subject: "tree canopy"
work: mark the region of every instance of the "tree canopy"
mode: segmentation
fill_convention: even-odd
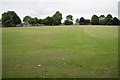
[[[85,25],[85,20],[82,16],[80,19],[80,25]]]
[[[85,25],[90,25],[90,19],[85,19]]]
[[[101,25],[105,25],[106,23],[106,19],[104,15],[100,15],[99,18],[99,24]]]
[[[49,16],[44,19],[44,24],[47,25],[54,25],[54,22],[53,17],[49,17]]]
[[[53,16],[49,17],[49,16],[44,19],[38,19],[37,17],[33,18],[29,16],[25,16],[23,20],[24,23],[26,24],[30,24],[34,26],[35,24],[39,24],[50,25],[60,25],[61,23],[62,17],[62,13],[61,13],[58,11],[56,11],[56,12]]]
[[[44,19],[38,19],[38,24],[44,24]]]
[[[73,21],[73,16],[71,15],[67,15],[66,18],[66,20],[71,21]]]
[[[64,23],[66,25],[72,25],[73,23],[73,16],[72,15],[68,15],[67,14],[66,19]]]
[[[14,27],[22,23],[21,22],[21,21],[18,15],[13,11],[7,11],[9,12],[4,12],[2,15],[2,26],[5,27]]]
[[[23,19],[23,21],[26,25],[29,24],[30,24],[31,17],[29,16],[25,16]]]
[[[62,14],[58,11],[53,15],[53,21],[54,19],[53,23],[54,21],[54,25],[60,25],[61,23],[62,18]]]
[[[91,24],[94,25],[99,25],[99,19],[97,15],[93,15],[91,19]]]
[[[113,18],[111,14],[108,14],[106,18],[106,25],[112,25],[112,20]]]
[[[80,21],[78,17],[76,20],[76,24],[79,24]]]
[[[120,20],[118,18],[114,17],[113,20],[113,25],[119,25],[120,24]]]
[[[24,26],[32,26],[47,25],[53,26],[55,25],[59,25],[63,23],[61,22],[63,18],[62,17],[62,13],[61,13],[58,11],[57,10],[53,16],[49,16],[43,19],[36,17],[26,16],[23,18],[23,22]],[[105,18],[105,15],[101,15],[98,17],[97,15],[93,15],[90,21],[89,19],[84,19],[84,17],[78,18],[74,21],[77,22],[74,24],[87,25],[91,25],[89,24],[94,25],[120,25],[120,20],[116,17],[113,18],[111,14],[108,14]],[[13,11],[7,11],[8,12],[4,12],[2,15],[2,19],[1,17],[0,22],[1,22],[3,27],[5,26],[6,27],[21,26],[22,26],[22,23],[18,15]],[[64,24],[67,25],[73,25],[73,16],[71,15],[67,15],[66,18],[66,20],[64,20]]]

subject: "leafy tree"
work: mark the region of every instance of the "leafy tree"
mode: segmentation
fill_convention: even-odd
[[[38,23],[40,24],[44,24],[44,20],[42,19],[38,19]]]
[[[76,22],[76,24],[79,24],[80,21],[77,17]]]
[[[34,19],[34,25],[37,24],[38,24],[38,18],[36,16]]]
[[[30,18],[29,21],[29,25],[30,23],[33,27],[35,22],[34,18]]]
[[[21,22],[21,21],[18,15],[13,11],[7,11],[9,12],[4,12],[2,15],[2,25],[5,27],[14,27],[22,23]]]
[[[35,18],[30,18],[29,24],[32,24],[30,25],[34,26],[38,23],[37,22]]]
[[[67,15],[66,18],[68,21],[73,21],[73,16],[71,15]]]
[[[67,25],[72,25],[74,23],[72,21],[66,20],[65,20],[64,24]]]
[[[111,14],[108,14],[106,18],[106,25],[112,25],[112,20],[113,18]]]
[[[54,21],[53,18],[48,16],[48,18],[47,16],[44,20],[44,24],[47,25],[53,25],[54,24],[53,21]]]
[[[94,25],[99,25],[99,19],[97,15],[93,15],[91,19],[91,24]]]
[[[120,20],[116,17],[114,17],[113,20],[113,25],[120,25]]]
[[[89,19],[85,19],[85,25],[89,25],[90,24],[90,20]]]
[[[1,18],[0,21],[0,28],[2,26],[1,22]]]
[[[61,23],[62,18],[62,14],[58,11],[53,15],[54,25],[60,25]]]
[[[82,16],[80,19],[80,25],[85,25],[85,20]]]
[[[38,18],[37,17],[33,18],[29,16],[25,16],[23,19],[23,22],[27,25],[32,24],[30,25],[34,26],[38,24]]]
[[[104,15],[100,15],[99,18],[99,24],[101,25],[105,25],[106,24],[106,20]]]
[[[30,16],[26,16],[23,18],[23,22],[27,25],[31,23],[30,22],[31,17]]]
[[[66,25],[72,25],[73,23],[73,16],[72,15],[68,15],[67,14],[66,19],[64,23]]]

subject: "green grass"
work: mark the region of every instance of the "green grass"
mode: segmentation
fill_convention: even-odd
[[[0,28],[0,80],[2,77],[2,28]]]
[[[3,33],[3,40],[2,44],[3,48],[3,78],[114,78],[118,77],[118,27],[112,26],[72,26],[52,27],[47,27],[43,26],[45,27],[20,27],[14,28],[16,27],[10,28],[4,28],[2,29]],[[37,65],[41,65],[40,67]]]

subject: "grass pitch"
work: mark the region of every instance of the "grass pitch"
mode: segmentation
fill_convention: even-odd
[[[43,26],[45,27],[21,27],[3,28],[2,31],[2,50],[3,66],[2,64],[3,70],[3,78],[113,78],[118,77],[118,27],[112,26],[66,26],[58,27],[60,26],[48,27]]]

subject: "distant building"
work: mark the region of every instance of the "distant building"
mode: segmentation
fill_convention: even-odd
[[[120,0],[118,3],[118,17],[120,20]]]

